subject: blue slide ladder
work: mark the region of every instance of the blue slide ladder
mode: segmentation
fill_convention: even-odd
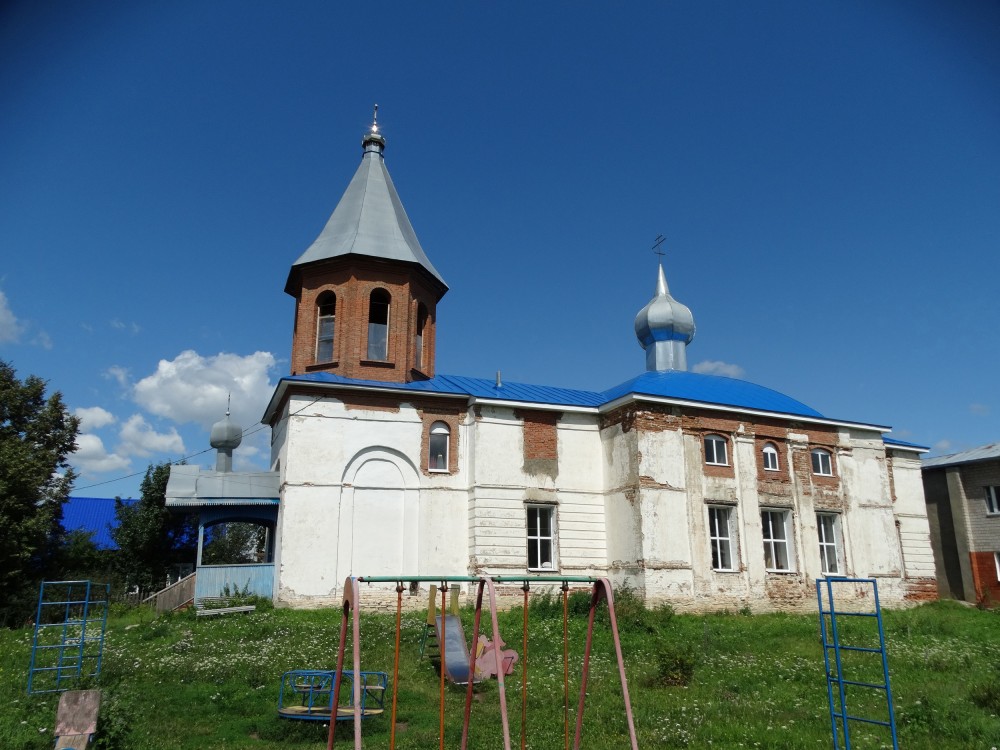
[[[28,682],[28,694],[61,692],[73,687],[73,683],[84,677],[95,677],[100,674],[109,603],[110,588],[108,584],[95,584],[88,580],[75,581],[45,581],[41,583],[35,623]]]
[[[893,750],[899,749],[890,682],[883,625],[876,580],[840,577],[829,577],[815,580],[817,591],[833,744],[834,749],[852,750],[851,722],[884,727],[890,730]],[[877,691],[884,693],[886,712],[883,719],[852,715],[848,708],[848,689],[858,689],[859,695],[865,691]],[[854,586],[854,601],[873,601],[875,611],[838,610],[835,603],[835,586]],[[864,645],[846,645],[841,642],[842,630],[850,630],[849,638],[859,637],[862,642],[871,643],[873,634],[864,632],[862,624],[871,619],[877,626],[878,646]],[[866,674],[877,671],[877,667],[865,668],[866,655],[873,660],[877,654],[881,661],[881,683],[874,676],[871,681],[848,678],[844,671],[861,671]],[[850,669],[845,664],[850,654],[852,661]],[[871,586],[871,597],[863,590]]]

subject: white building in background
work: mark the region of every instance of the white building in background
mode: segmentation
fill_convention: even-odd
[[[830,418],[783,394],[745,381],[686,371],[686,349],[696,332],[691,311],[671,296],[661,267],[654,296],[636,317],[635,333],[646,353],[645,370],[627,382],[602,391],[584,391],[438,374],[435,367],[437,305],[448,287],[421,247],[384,165],[384,138],[374,124],[363,140],[363,160],[321,235],[292,266],[285,289],[296,300],[290,375],[280,380],[262,420],[272,428],[272,498],[248,497],[249,518],[272,529],[273,561],[264,563],[274,601],[293,606],[338,605],[347,575],[551,574],[608,576],[637,588],[650,603],[669,602],[679,609],[814,609],[816,578],[831,574],[878,578],[882,603],[895,605],[936,598],[937,590],[919,460],[923,448],[886,437],[888,427]],[[196,508],[204,501],[185,468],[187,491],[168,493],[170,505]],[[228,519],[240,517],[240,481],[229,475]]]

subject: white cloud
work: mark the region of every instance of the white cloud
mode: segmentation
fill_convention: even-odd
[[[232,420],[245,429],[252,428],[259,420],[274,388],[268,374],[277,364],[275,358],[270,352],[257,352],[247,356],[225,353],[205,357],[192,350],[181,352],[174,360],[160,360],[156,372],[138,381],[133,388],[133,400],[149,412],[180,424],[197,423],[207,430],[224,415],[227,407],[227,396],[232,395]]]
[[[933,452],[940,453],[944,454],[951,450],[952,444],[948,439],[942,439],[944,440],[937,441],[932,447]]]
[[[50,350],[54,347],[50,336],[44,331],[39,331],[33,338],[31,343],[47,350]]]
[[[734,378],[740,378],[744,377],[745,373],[744,369],[738,365],[715,360],[707,360],[697,363],[692,369],[693,372],[704,374],[710,374],[724,376]]]
[[[133,322],[126,323],[116,318],[109,321],[109,325],[116,330],[125,331],[129,331],[134,335],[139,333],[141,329],[139,325],[133,321]]]
[[[88,433],[106,426],[115,422],[117,417],[101,407],[82,407],[74,410],[74,415],[81,420],[80,429],[82,433]]]
[[[106,472],[127,470],[130,465],[129,459],[120,455],[109,453],[106,449],[100,437],[90,434],[82,434],[77,437],[75,452],[69,456],[70,462],[82,472],[89,475]]]
[[[24,325],[21,323],[10,309],[6,295],[0,290],[0,343],[15,343],[19,341],[21,335],[24,330]]]
[[[183,440],[174,428],[170,428],[169,432],[159,434],[140,414],[134,414],[123,424],[120,433],[121,444],[118,449],[118,453],[148,457],[155,453],[166,453],[183,454],[185,450]]]
[[[130,375],[128,369],[115,365],[109,368],[104,374],[104,377],[114,380],[122,387],[126,387],[129,385]]]

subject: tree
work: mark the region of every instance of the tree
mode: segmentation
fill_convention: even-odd
[[[142,591],[161,586],[171,565],[183,561],[194,562],[197,543],[197,524],[195,516],[171,514],[166,508],[166,488],[170,472],[170,463],[149,466],[140,487],[140,498],[132,504],[116,497],[115,506],[117,527],[111,530],[111,535],[117,546],[114,565],[120,579],[127,586],[138,586]]]
[[[15,368],[0,359],[0,622],[5,623],[29,610],[37,585],[52,564],[62,533],[62,507],[68,498],[75,476],[65,457],[74,449],[80,421],[69,414],[58,391],[46,398],[46,382],[35,376],[29,376],[22,382],[17,378]]]

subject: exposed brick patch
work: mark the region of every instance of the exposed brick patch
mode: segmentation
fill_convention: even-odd
[[[803,602],[815,598],[815,591],[814,584],[810,581],[805,580],[796,574],[767,574],[765,581],[765,588],[766,596],[775,609],[784,610],[794,610],[801,607]]]
[[[357,392],[346,392],[338,395],[338,399],[344,403],[346,409],[351,410],[381,411],[393,413],[398,413],[400,404],[398,397],[380,395]]]
[[[634,428],[635,422],[636,410],[634,404],[630,404],[619,408],[605,414],[600,415],[599,422],[599,429],[603,430],[609,427],[620,425],[623,433],[628,433]]]
[[[921,578],[917,579],[911,579],[904,582],[904,597],[905,601],[918,602],[936,601],[939,597],[937,582],[935,578]]]
[[[994,553],[990,552],[970,552],[970,560],[976,597],[977,602],[990,606],[994,606],[1000,603],[1000,583],[998,579]]]
[[[557,424],[562,413],[545,411],[515,410],[515,416],[523,420],[523,470],[528,474],[549,476],[554,479],[558,472],[558,447]]]
[[[884,462],[886,468],[890,493],[891,501],[894,504],[897,500],[897,496],[894,478],[894,461],[890,459]]]

